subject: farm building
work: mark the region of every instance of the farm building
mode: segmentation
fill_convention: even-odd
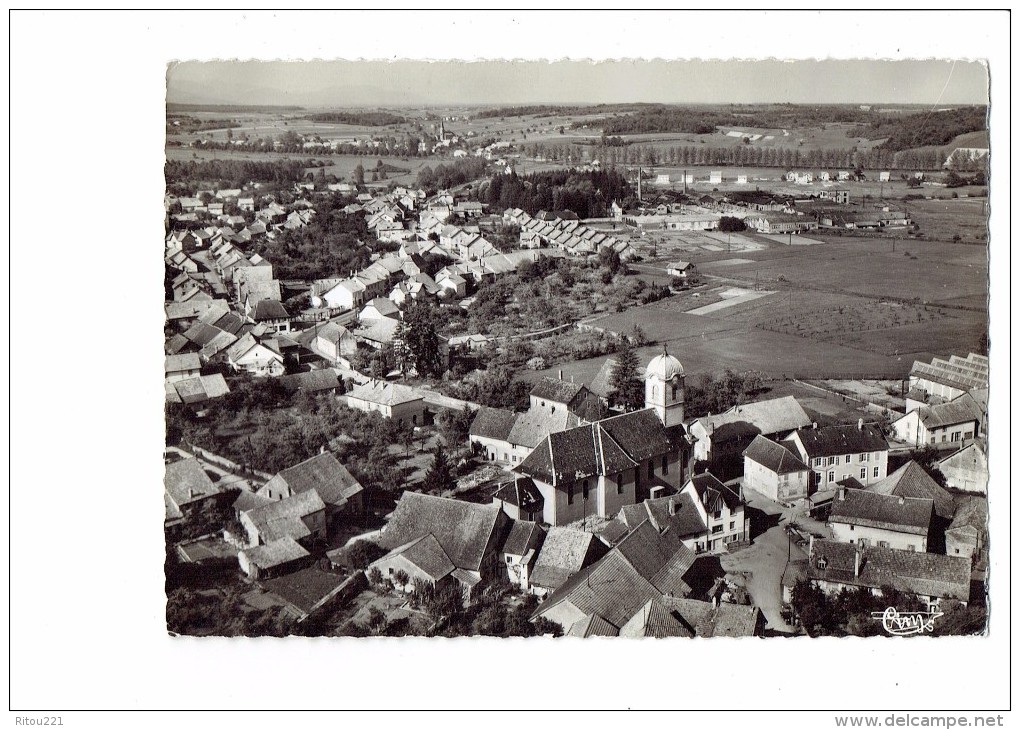
[[[399,384],[380,381],[370,381],[351,390],[345,397],[348,406],[362,411],[380,413],[383,417],[395,419],[398,424],[406,422],[411,425],[423,425],[425,408],[423,397],[412,388]]]
[[[988,389],[988,357],[971,353],[965,358],[954,355],[947,360],[942,358],[934,358],[931,363],[915,361],[909,375],[909,388],[906,405],[908,412],[927,404],[950,401],[968,391]]]
[[[946,478],[948,487],[977,494],[986,494],[989,479],[988,470],[988,463],[983,441],[977,440],[941,460],[938,465],[940,470]]]

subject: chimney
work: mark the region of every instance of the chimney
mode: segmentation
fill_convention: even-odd
[[[714,594],[712,598],[712,604],[713,608],[717,608],[719,604],[718,594]]]
[[[194,491],[193,489],[189,487],[188,490],[188,495],[189,499],[193,499],[195,495],[194,496]]]
[[[670,499],[668,503],[668,512],[670,516],[674,516],[676,513],[676,504],[674,499]]]
[[[840,487],[838,491],[838,499],[841,501],[845,501],[845,493],[846,491],[844,487]]]
[[[859,577],[860,573],[861,565],[861,552],[859,548],[855,548],[854,573],[854,577]]]
[[[813,429],[817,430],[818,426],[817,422],[813,422],[812,425],[812,429]]]
[[[863,418],[859,418],[857,426],[859,431],[863,430],[863,426],[864,422],[863,423]]]
[[[898,500],[899,505],[901,505],[905,504],[905,501],[903,496],[900,496]]]
[[[562,381],[563,379],[563,373],[562,369],[559,369],[558,372],[558,379]]]

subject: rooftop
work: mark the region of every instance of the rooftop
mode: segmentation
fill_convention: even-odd
[[[934,509],[934,502],[930,499],[894,496],[856,489],[844,489],[839,492],[833,500],[828,522],[865,526],[924,536],[928,534]]]
[[[744,451],[743,455],[761,465],[770,471],[779,474],[784,474],[804,471],[808,471],[809,467],[805,465],[790,447],[775,442],[759,434],[754,439],[748,448]]]
[[[756,428],[758,433],[767,435],[785,433],[810,425],[811,420],[795,398],[791,395],[780,398],[760,401],[735,406],[721,414],[699,418],[697,422],[710,434],[724,425],[742,422],[750,424]]]
[[[609,550],[594,534],[576,529],[564,527],[551,527],[544,540],[531,576],[531,583],[540,587],[552,590],[558,588],[573,575],[605,554]]]
[[[859,424],[855,425],[838,425],[813,428],[800,428],[796,432],[809,458],[887,451],[889,446],[880,428],[869,424]]]
[[[880,494],[914,498],[925,498],[933,500],[935,512],[943,519],[952,519],[955,509],[955,505],[952,495],[940,486],[925,470],[920,464],[915,461],[911,460],[884,479],[868,487],[868,491]]]

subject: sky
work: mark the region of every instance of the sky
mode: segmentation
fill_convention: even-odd
[[[866,103],[945,105],[987,103],[987,69],[979,61],[904,60],[705,60],[515,61],[396,61],[183,61],[167,67],[167,101],[183,103],[330,106],[567,103],[652,102],[673,103]]]

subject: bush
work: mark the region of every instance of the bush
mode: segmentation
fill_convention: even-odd
[[[343,563],[354,570],[365,570],[373,562],[388,552],[376,543],[369,540],[357,540],[343,550],[340,558]],[[372,571],[379,571],[376,567]]]

